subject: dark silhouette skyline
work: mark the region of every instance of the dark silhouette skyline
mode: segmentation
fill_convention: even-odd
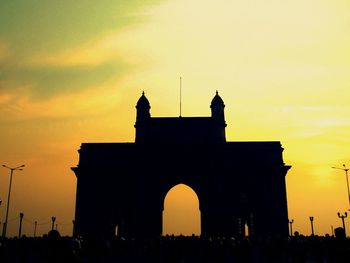
[[[134,239],[113,237],[107,244],[98,244],[86,240],[63,236],[56,230],[52,230],[42,237],[32,238],[26,237],[0,240],[0,261],[5,263],[12,262],[78,262],[129,262],[189,263],[200,262],[204,263],[217,262],[259,263],[282,262],[327,262],[342,263],[349,262],[350,256],[349,250],[350,240],[343,237],[341,231],[337,231],[336,237],[327,236],[323,237],[316,236],[308,237],[297,235],[289,239],[280,239],[276,238],[264,240],[241,238],[243,239],[219,238],[179,237],[168,236],[151,239]]]

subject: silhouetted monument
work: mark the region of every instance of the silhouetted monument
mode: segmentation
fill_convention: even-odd
[[[165,196],[172,187],[181,183],[188,185],[195,191],[199,198],[201,217],[201,235],[205,237],[235,237],[243,235],[247,224],[250,235],[261,237],[288,236],[288,220],[285,177],[289,167],[284,164],[282,155],[283,149],[280,142],[226,142],[225,131],[224,103],[217,92],[211,103],[211,117],[150,117],[150,103],[143,93],[136,105],[136,136],[135,143],[83,143],[79,151],[80,157],[79,164],[72,169],[77,177],[77,185],[75,227],[75,234],[88,238],[109,238],[113,236],[117,227],[119,235],[127,237],[156,237],[162,235],[162,215]]]

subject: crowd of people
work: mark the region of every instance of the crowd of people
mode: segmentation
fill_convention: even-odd
[[[280,262],[286,263],[301,262],[314,263],[350,262],[350,239],[327,236],[322,237],[316,236],[307,237],[298,235],[285,239],[263,239],[244,238],[240,239],[230,238],[202,238],[194,236],[190,237],[178,236],[167,236],[154,239],[128,239],[117,237],[105,242],[89,241],[73,237],[61,237],[57,230],[53,230],[42,237],[28,237],[1,239],[0,246],[0,263],[15,262],[103,262],[127,263],[131,262],[180,263],[196,263],[257,262],[269,263]]]

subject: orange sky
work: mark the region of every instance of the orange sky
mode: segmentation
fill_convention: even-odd
[[[315,216],[315,231],[319,234],[330,233],[331,225],[338,227],[341,223],[336,214],[349,208],[344,171],[331,169],[332,166],[350,165],[350,91],[349,87],[350,79],[350,3],[346,0],[287,0],[243,1],[221,0],[217,1],[179,0],[81,1],[10,0],[0,2],[0,118],[0,162],[12,166],[26,164],[25,170],[14,174],[10,214],[9,219],[18,217],[20,211],[25,214],[23,233],[31,235],[34,227],[32,222],[47,223],[52,216],[56,216],[59,230],[64,234],[69,234],[74,213],[76,178],[69,168],[77,164],[79,147],[82,142],[121,142],[134,140],[135,104],[143,89],[150,99],[152,116],[179,116],[179,75],[183,77],[183,116],[210,116],[209,104],[217,88],[226,104],[227,139],[231,141],[278,140],[283,144],[285,162],[293,167],[286,178],[290,218],[295,220],[294,229],[305,234],[310,234],[309,216]],[[4,221],[9,174],[8,170],[1,168],[0,173],[0,222]],[[184,193],[177,193],[173,207],[178,207],[187,202]],[[9,235],[16,235],[18,227],[18,219],[9,223]],[[38,226],[39,235],[49,230],[50,223]]]

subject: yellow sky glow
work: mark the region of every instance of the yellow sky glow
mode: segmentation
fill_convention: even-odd
[[[209,104],[217,89],[226,104],[227,139],[231,141],[280,141],[285,149],[284,154],[285,163],[294,166],[286,176],[289,216],[295,220],[294,230],[310,235],[309,215],[315,217],[315,231],[319,234],[330,233],[331,226],[341,226],[336,214],[349,208],[344,171],[331,169],[332,166],[350,165],[350,105],[350,31],[350,4],[347,0],[230,1],[171,0],[167,1],[154,1],[138,8],[132,4],[123,14],[120,9],[125,7],[114,3],[94,4],[96,14],[86,9],[80,11],[67,3],[62,4],[65,10],[76,10],[72,22],[69,13],[62,15],[63,19],[45,4],[47,15],[54,14],[51,24],[27,28],[26,38],[21,31],[16,36],[17,25],[37,25],[44,16],[18,16],[12,25],[13,31],[0,31],[0,161],[9,165],[26,164],[26,170],[15,175],[10,218],[14,218],[22,211],[29,220],[47,221],[55,215],[61,223],[60,230],[65,234],[71,234],[71,222],[74,213],[76,180],[69,168],[76,165],[78,160],[77,150],[81,142],[134,141],[135,104],[143,89],[150,101],[152,116],[179,116],[179,76],[183,78],[183,116],[208,116],[210,112]],[[8,181],[8,170],[0,169],[0,199],[6,200]],[[17,222],[8,226],[11,235],[17,232]],[[0,222],[4,219],[5,208],[4,201],[0,208]],[[24,233],[29,235],[32,231],[30,223],[24,226]],[[175,198],[179,204],[187,202],[182,198]],[[44,224],[38,233],[48,232]],[[24,6],[23,13],[40,11],[30,11]],[[66,26],[65,17],[71,23]],[[24,23],[21,17],[28,17]]]

